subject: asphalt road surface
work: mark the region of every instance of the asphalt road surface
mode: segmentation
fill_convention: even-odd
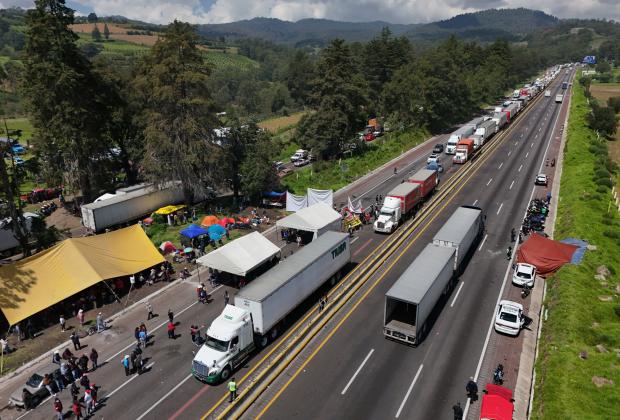
[[[339,329],[299,376],[284,391],[268,410],[265,418],[384,418],[398,415],[404,418],[433,418],[446,415],[446,409],[463,396],[464,382],[475,370],[490,314],[493,310],[505,268],[505,250],[511,226],[518,225],[545,147],[546,134],[554,118],[544,119],[544,111],[556,104],[542,100],[496,152],[496,157],[478,171],[475,181],[467,184],[444,212],[439,215],[396,266]],[[225,386],[208,386],[194,379],[190,373],[193,354],[197,349],[188,336],[191,323],[207,326],[222,311],[224,287],[214,290],[212,303],[208,305],[196,304],[195,288],[200,280],[194,279],[175,285],[151,301],[160,316],[146,323],[154,341],[143,354],[148,369],[141,375],[125,376],[120,361],[133,347],[133,328],[145,319],[146,311],[141,308],[118,319],[109,331],[83,341],[97,349],[103,366],[88,376],[101,388],[98,395],[102,404],[94,418],[149,419],[198,418],[225,394]],[[487,211],[488,236],[459,282],[465,285],[449,297],[425,341],[415,349],[382,339],[383,295],[458,205],[474,203]],[[361,199],[364,206],[374,202],[376,194],[384,195],[409,175],[423,167],[434,144],[447,137],[434,138],[336,195],[336,205],[346,204],[346,196]],[[368,225],[352,241],[353,260],[359,262],[372,253],[385,236],[374,233]],[[49,400],[29,412],[7,409],[0,411],[1,418],[49,418],[54,414]],[[164,325],[167,308],[172,308],[178,323],[176,340],[168,340]],[[444,181],[455,173],[450,157],[444,157]],[[0,396],[4,398],[21,386],[15,381],[0,390]],[[255,355],[235,376],[240,377],[260,359]],[[70,407],[68,391],[59,394],[67,411]],[[351,379],[365,359],[365,364],[355,378]]]
[[[485,161],[474,177],[451,200],[447,208],[430,223],[409,250],[375,288],[338,327],[328,323],[327,328],[338,328],[335,332],[300,355],[306,361],[296,363],[282,375],[246,414],[247,418],[289,419],[294,418],[356,419],[411,418],[427,419],[450,418],[452,405],[459,401],[465,407],[465,383],[476,371],[491,319],[508,267],[506,252],[510,239],[510,229],[519,226],[531,196],[534,178],[544,164],[544,158],[560,106],[553,101],[562,76],[552,86],[552,98],[542,98],[515,126],[491,159]],[[475,205],[484,209],[487,217],[486,233],[453,291],[436,308],[434,322],[427,337],[416,349],[385,339],[382,333],[384,296],[387,291],[459,205]],[[537,187],[533,196],[545,197],[545,187]],[[522,331],[521,335],[535,332]]]

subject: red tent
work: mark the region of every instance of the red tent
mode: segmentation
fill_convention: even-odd
[[[480,419],[489,420],[512,420],[513,418],[514,405],[512,399],[512,391],[509,389],[498,385],[490,384],[486,384],[486,391],[482,398],[480,415]]]
[[[537,267],[538,274],[544,277],[555,272],[565,264],[570,262],[573,254],[578,248],[577,246],[565,244],[545,237],[539,234],[534,233],[518,248],[517,261],[531,264]]]
[[[169,253],[171,253],[177,250],[175,246],[169,241],[165,241],[160,245],[160,249],[164,254],[165,255]]]
[[[222,218],[216,223],[219,225],[225,228],[227,227],[228,223],[228,219],[226,218]]]

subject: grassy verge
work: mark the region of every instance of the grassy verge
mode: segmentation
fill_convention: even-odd
[[[310,165],[285,177],[281,182],[288,190],[297,194],[305,194],[307,187],[336,190],[350,183],[424,141],[428,136],[427,132],[420,130],[413,130],[396,133],[390,133],[373,142],[364,153],[340,161],[333,161]]]
[[[7,125],[10,130],[22,130],[22,135],[19,141],[23,144],[25,144],[27,140],[31,139],[33,134],[34,128],[31,123],[27,118],[14,118],[6,120]],[[4,123],[0,130],[4,136],[5,135],[4,131]]]
[[[556,419],[617,418],[620,402],[620,370],[619,366],[620,330],[620,305],[618,301],[617,284],[620,271],[620,217],[616,208],[611,204],[610,175],[607,169],[607,144],[596,140],[596,134],[586,126],[586,116],[590,111],[581,86],[574,82],[561,185],[561,190],[555,234],[556,239],[574,237],[586,240],[598,249],[587,252],[581,265],[567,265],[547,281],[547,294],[545,305],[549,315],[543,326],[539,357],[536,363],[536,390],[533,411],[533,418]],[[611,273],[604,282],[594,278],[600,265],[607,266]],[[610,380],[615,384],[597,386],[598,377]],[[588,354],[582,359],[579,354]]]

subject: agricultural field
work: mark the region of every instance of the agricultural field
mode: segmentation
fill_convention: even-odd
[[[257,62],[249,58],[242,55],[222,52],[205,52],[205,59],[216,68],[225,69],[232,68],[246,71],[259,66]]]
[[[271,118],[264,120],[258,123],[259,127],[264,129],[273,134],[283,131],[283,130],[291,128],[297,124],[305,113],[306,112],[300,112],[287,116]]]
[[[605,104],[608,98],[615,96],[620,96],[620,83],[592,83],[590,87],[590,91],[592,96],[599,100],[603,104]]]
[[[605,104],[608,98],[616,96],[620,96],[620,83],[610,83],[602,84],[599,83],[590,85],[590,92],[600,103]],[[615,137],[615,141],[608,142],[609,155],[611,159],[619,165],[620,165],[620,125]],[[616,175],[617,185],[620,185],[620,173]]]

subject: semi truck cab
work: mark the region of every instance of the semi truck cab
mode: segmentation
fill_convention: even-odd
[[[451,135],[446,145],[445,152],[447,154],[453,154],[455,153],[457,144],[460,139],[460,136],[456,135]]]
[[[227,380],[233,370],[247,359],[255,347],[251,313],[245,310],[232,305],[227,305],[222,313],[212,323],[207,331],[206,340],[194,358],[192,365],[192,374],[199,380],[212,384]]]
[[[380,211],[379,217],[377,219],[374,224],[374,230],[378,232],[389,233],[393,232],[397,227],[402,215],[401,212],[401,200],[395,197],[391,197],[385,197],[383,205]]]

